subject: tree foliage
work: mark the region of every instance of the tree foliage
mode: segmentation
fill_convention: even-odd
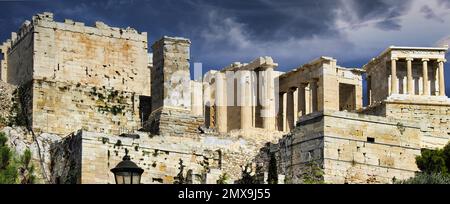
[[[16,183],[24,184],[32,184],[36,182],[36,179],[34,169],[34,165],[31,164],[31,152],[28,148],[21,157],[16,157],[15,153],[7,146],[6,141],[7,143],[7,138],[3,132],[0,132],[0,184],[18,184]]]
[[[426,149],[422,150],[421,155],[416,157],[416,163],[421,172],[418,173],[413,177],[404,181],[394,182],[401,184],[450,184],[450,143],[443,147],[445,148],[432,150]]]
[[[444,175],[448,175],[450,172],[449,173],[450,165],[450,143],[449,143],[442,149],[431,150],[427,149],[423,150],[422,151],[421,155],[416,157],[416,163],[421,172],[429,174],[435,173],[439,173]]]
[[[314,161],[309,161],[305,166],[306,168],[304,169],[302,174],[301,177],[304,184],[324,184],[324,180],[323,175],[324,177],[324,171],[322,167],[318,163]]]

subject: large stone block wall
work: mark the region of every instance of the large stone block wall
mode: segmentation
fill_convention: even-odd
[[[421,143],[421,134],[419,124],[405,120],[399,121],[381,117],[371,116],[363,116],[356,114],[351,114],[338,112],[336,113],[325,113],[324,144],[324,168],[325,172],[324,181],[330,183],[389,183],[396,179],[406,179],[413,176],[418,169],[415,163],[415,157],[420,155]]]
[[[376,104],[381,102],[388,97],[389,93],[390,93],[389,86],[390,83],[388,79],[389,79],[388,74],[390,74],[390,68],[388,72],[387,66],[388,56],[384,56],[369,66],[366,67],[366,71],[368,76],[370,76],[370,78],[368,82],[368,88],[369,86],[371,91],[368,96],[370,101],[370,104]]]
[[[13,93],[15,89],[15,87],[2,81],[0,81],[0,128],[8,123],[7,122],[7,121],[10,116],[11,110],[12,112],[13,103],[12,98],[13,100]]]
[[[102,133],[119,134],[125,132],[129,132],[140,128],[140,109],[140,104],[139,95],[133,92],[128,92],[105,87],[85,86],[87,85],[59,82],[54,82],[39,80],[34,80],[32,84],[32,94],[33,92],[32,107],[33,112],[32,123],[33,129],[38,132],[54,133],[64,136],[80,129]]]
[[[415,157],[421,154],[421,137],[420,124],[405,120],[400,123],[396,120],[377,116],[370,116],[353,113],[325,111],[308,115],[300,119],[295,130],[276,144],[269,146],[270,150],[263,154],[260,161],[261,171],[267,172],[269,163],[267,154],[277,154],[278,174],[286,174],[286,183],[299,183],[303,182],[305,172],[309,169],[308,164],[315,163],[323,169],[323,182],[328,183],[390,183],[396,179],[405,179],[413,176],[418,169],[415,163]]]
[[[15,38],[15,39],[12,43],[12,47],[8,49],[7,56],[7,76],[6,76],[8,84],[18,85],[22,85],[32,80],[33,76],[34,55],[33,51],[34,47],[34,38],[32,32],[27,32],[19,36]]]
[[[252,163],[259,149],[265,145],[266,141],[276,142],[282,135],[254,129],[251,133],[244,134],[237,132],[225,135],[213,135],[209,134],[199,135],[195,138],[172,136],[154,136],[143,133],[130,134],[122,137],[105,134],[80,131],[76,134],[63,140],[62,144],[77,144],[71,147],[74,154],[63,153],[64,158],[55,157],[55,159],[62,160],[62,166],[56,167],[54,178],[58,178],[60,182],[70,180],[66,175],[77,175],[77,171],[81,169],[80,178],[74,179],[86,183],[114,183],[114,177],[110,170],[121,161],[127,148],[132,161],[136,162],[144,171],[142,178],[142,183],[153,184],[163,183],[168,184],[174,183],[180,172],[180,159],[184,163],[183,176],[193,183],[204,183],[215,184],[221,175],[225,173],[231,178],[227,182],[232,183],[241,178],[242,166]],[[77,161],[81,161],[81,167],[79,167]],[[78,150],[82,152],[77,154]]]
[[[82,23],[67,20],[63,23],[55,22],[50,18],[36,18],[34,21],[34,38],[33,43],[34,47],[34,78],[63,82],[79,83],[92,86],[99,86],[113,87],[117,90],[132,92],[142,95],[150,96],[150,71],[148,67],[147,40],[147,34],[130,29],[113,28],[97,21],[95,27],[86,26]]]
[[[187,39],[170,37],[165,36],[160,40],[154,43],[152,47],[153,51],[153,61],[154,65],[151,70],[152,74],[152,82],[151,86],[152,92],[152,112],[158,109],[167,107],[185,109],[190,109],[191,105],[191,94],[189,65],[190,55],[190,46],[191,42]]]
[[[423,134],[421,146],[423,148],[428,148],[432,149],[437,148],[441,148],[447,144],[450,140],[450,103],[444,103],[440,104],[436,103],[423,103],[405,102],[407,103],[386,102],[385,106],[387,111],[386,112],[386,117],[393,118],[399,120],[413,120],[418,121],[421,125],[421,130]]]

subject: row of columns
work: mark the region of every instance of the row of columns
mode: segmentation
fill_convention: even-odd
[[[251,71],[239,71],[238,80],[240,80],[237,93],[238,99],[237,103],[240,107],[240,129],[248,129],[253,127],[256,119],[254,113],[253,115],[255,100],[261,101],[261,115],[263,128],[269,130],[275,130],[276,126],[275,117],[276,119],[275,102],[275,96],[274,71],[273,67],[265,67],[263,71],[259,72],[261,74],[261,78],[260,82],[264,84],[254,89],[254,84],[257,79],[253,79]],[[220,72],[216,74],[216,104],[217,108],[216,113],[216,126],[219,132],[228,132],[228,108],[229,104],[227,103],[229,92],[235,90],[228,90],[227,85],[227,77],[225,73]],[[260,94],[255,94],[255,91],[260,91]],[[262,99],[255,98],[259,95]]]
[[[301,116],[317,111],[318,107],[318,96],[317,92],[318,90],[318,86],[317,81],[312,81],[308,83],[300,83],[298,87],[293,87],[289,88],[287,92],[281,93],[280,92],[279,103],[278,127],[279,131],[289,131],[294,128],[298,118]],[[297,111],[295,111],[295,99],[297,102]],[[297,90],[297,100],[294,94]]]
[[[391,94],[398,94],[399,92],[398,88],[397,65],[398,58],[391,58]],[[422,59],[422,63],[423,70],[422,68],[423,78],[423,90],[422,95],[431,95],[430,84],[429,86],[428,65],[429,59]],[[412,68],[412,64],[413,58],[406,58],[407,70],[407,94],[413,95],[415,93],[414,88],[414,84]],[[444,69],[444,63],[447,61],[444,59],[437,59],[438,65],[438,70],[439,92],[439,96],[445,96],[445,92]]]

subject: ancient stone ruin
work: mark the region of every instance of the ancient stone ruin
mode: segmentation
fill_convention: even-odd
[[[339,66],[335,58],[321,57],[288,72],[277,71],[278,64],[271,57],[263,56],[248,63],[234,63],[220,70],[210,70],[200,79],[192,80],[190,74],[190,39],[163,36],[148,49],[147,33],[128,28],[116,28],[97,21],[93,27],[71,20],[55,23],[52,13],[42,13],[23,23],[20,29],[1,45],[0,80],[1,95],[0,127],[12,140],[10,145],[18,151],[30,146],[43,183],[114,183],[114,177],[110,170],[122,159],[127,149],[132,160],[145,170],[142,179],[142,183],[218,183],[220,179],[232,183],[243,183],[243,175],[250,175],[254,183],[267,183],[274,180],[278,183],[305,183],[312,168],[322,172],[320,180],[326,183],[390,183],[394,180],[410,178],[418,169],[414,161],[423,148],[443,147],[450,140],[450,101],[445,94],[444,65],[447,47],[390,47],[361,68],[347,68]],[[367,85],[367,91],[363,94],[363,80]],[[368,106],[363,105],[363,98],[368,98]],[[180,174],[186,180],[180,181]]]

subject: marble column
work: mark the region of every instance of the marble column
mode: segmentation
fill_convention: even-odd
[[[291,87],[287,93],[287,108],[286,106],[287,126],[289,131],[293,129],[295,126],[295,122],[294,105],[294,93],[295,89],[292,88]]]
[[[217,72],[216,77],[216,95],[215,104],[217,108],[216,113],[216,119],[215,124],[218,132],[222,133],[226,133],[228,129],[227,120],[227,85],[226,87],[227,81],[224,73]]]
[[[275,130],[275,121],[276,115],[275,106],[276,108],[275,101],[275,93],[274,76],[273,69],[274,68],[270,67],[264,71],[264,79],[263,79],[265,84],[264,88],[264,92],[262,100],[262,112],[263,128],[269,130]]]
[[[306,96],[306,90],[305,92],[306,85],[304,84],[300,84],[298,88],[298,107],[299,117],[307,114],[306,111],[306,99],[305,94]]]
[[[410,95],[414,95],[414,84],[412,70],[412,64],[413,58],[406,58],[407,66],[407,93]]]
[[[423,75],[423,95],[428,96],[430,95],[430,86],[428,72],[428,63],[429,59],[422,59],[423,65],[423,71],[422,69]]]
[[[310,93],[311,95],[310,100],[311,110],[310,108],[311,113],[314,112],[318,111],[318,93],[317,81],[312,81],[310,84]]]
[[[284,131],[284,97],[285,93],[284,92],[280,92],[279,95],[279,109],[277,118],[277,122],[278,130],[280,131]]]
[[[252,96],[251,89],[251,75],[250,71],[240,71],[240,85],[241,83],[240,90],[241,95],[240,93],[241,119],[241,129],[247,129],[251,128],[253,123],[252,120],[252,111],[251,100]]]
[[[444,59],[439,59],[438,62],[439,66],[438,70],[439,68],[439,94],[440,96],[444,96],[446,95],[445,92],[445,82],[444,77],[445,79],[444,72],[444,63],[447,61]]]
[[[391,94],[398,94],[398,85],[397,68],[397,58],[392,58],[391,61],[391,89]]]

